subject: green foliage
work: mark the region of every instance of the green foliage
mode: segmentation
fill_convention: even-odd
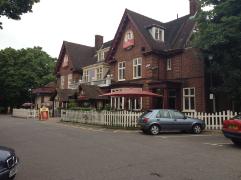
[[[5,49],[0,51],[0,82],[1,86],[0,91],[0,105],[7,107],[8,106],[15,107],[13,106],[18,106],[27,101],[30,101],[30,96],[31,94],[29,90],[45,85],[55,79],[53,74],[55,63],[55,59],[52,58],[39,47],[17,50],[10,48]]]
[[[202,49],[207,60],[209,55],[213,55],[212,63],[209,64],[208,71],[212,73],[215,78],[214,86],[215,86],[214,90],[217,93],[227,94],[234,101],[241,102],[241,5],[240,0],[201,0],[201,7],[210,6],[214,7],[208,11],[200,11],[196,19],[198,24],[198,32],[195,36],[194,41],[194,45]]]
[[[75,100],[69,100],[68,105],[68,109],[74,109],[78,106]]]
[[[17,20],[21,19],[20,16],[25,13],[30,12],[32,12],[32,8],[33,4],[38,2],[41,0],[0,0],[0,17],[3,16],[5,16],[11,19]],[[0,21],[0,29],[2,28],[2,24]]]

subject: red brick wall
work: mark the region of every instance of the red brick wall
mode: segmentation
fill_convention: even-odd
[[[146,51],[150,50],[150,48],[136,29],[134,25],[129,21],[123,31],[122,37],[117,46],[117,50],[114,56],[117,61],[117,62],[111,64],[111,74],[113,74],[113,79],[118,82],[118,62],[126,61],[126,72],[125,70],[126,75],[125,79],[128,80],[133,80],[133,59],[136,58],[141,57],[142,59],[142,78],[151,77],[152,77],[152,74],[148,71],[147,70],[146,65],[148,64],[152,64],[152,60],[153,61],[151,56],[149,57],[143,56],[142,48],[144,47]],[[128,30],[132,30],[134,35],[134,45],[131,49],[127,50],[123,48],[123,44],[125,33]]]
[[[57,88],[60,88],[60,82],[61,76],[65,76],[64,85],[64,89],[67,89],[68,87],[68,79],[67,75],[72,73],[73,74],[73,78],[72,76],[73,80],[74,80],[78,81],[80,77],[79,73],[73,73],[73,66],[71,61],[69,58],[68,65],[67,67],[62,67],[62,65],[60,66],[59,71],[59,76],[57,80]]]
[[[175,56],[171,58],[172,64],[172,70],[168,71],[166,71],[167,73],[166,74],[167,80],[178,80],[182,82],[183,84],[182,88],[189,87],[195,87],[195,89],[196,111],[201,112],[206,110],[205,104],[205,100],[204,69],[204,65],[202,59],[200,58],[199,51],[192,48],[188,49],[186,49],[183,53]],[[183,94],[181,91],[181,98],[183,98]]]

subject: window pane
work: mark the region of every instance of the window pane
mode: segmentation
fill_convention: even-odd
[[[141,65],[139,65],[138,68],[138,77],[141,77]]]
[[[187,109],[189,109],[189,98],[185,97],[184,100],[185,101],[184,104],[185,108],[184,106],[185,111]]]
[[[195,108],[195,99],[196,98],[192,97],[190,98],[191,108],[193,111]]]
[[[190,90],[190,95],[194,95],[194,88],[193,88],[191,89]]]
[[[173,115],[175,119],[184,119],[184,115],[181,113],[177,111],[173,111]]]
[[[189,95],[189,89],[184,89],[184,93],[185,95]]]

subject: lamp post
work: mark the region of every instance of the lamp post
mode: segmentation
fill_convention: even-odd
[[[31,110],[32,108],[32,89],[30,89],[32,88],[28,89],[30,96],[30,104],[31,102],[30,106]]]
[[[209,99],[212,100],[213,112],[216,112],[216,105],[215,96],[213,90],[213,74],[211,69],[210,74],[210,89],[211,93],[209,95]],[[213,55],[209,55],[208,58],[210,62],[210,66],[214,65],[213,64]]]

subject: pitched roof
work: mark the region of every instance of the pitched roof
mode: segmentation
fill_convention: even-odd
[[[184,48],[187,40],[192,32],[195,22],[194,20],[190,19],[191,15],[187,15],[169,22],[165,23],[161,22],[145,16],[132,11],[126,9],[127,14],[133,21],[135,23],[139,30],[145,38],[150,46],[151,46],[153,50],[168,50],[173,49]],[[165,30],[165,34],[164,43],[159,41],[154,40],[148,30],[148,26],[149,27],[153,25],[160,26],[164,28]]]
[[[195,24],[194,20],[190,19],[191,15],[187,15],[172,21],[165,23],[161,22],[145,16],[137,13],[130,10],[126,9],[123,16],[118,29],[115,36],[113,43],[112,49],[116,50],[117,41],[119,40],[119,36],[121,36],[121,29],[124,28],[124,23],[126,22],[126,18],[128,18],[137,28],[141,35],[151,48],[154,51],[166,51],[185,48],[185,45],[192,32],[193,28]],[[149,31],[149,28],[153,26],[161,27],[165,30],[164,33],[164,42],[154,40],[152,36]]]
[[[81,94],[81,96],[85,96],[89,99],[107,99],[109,98],[98,96],[100,95],[104,94],[103,93],[101,89],[99,89],[101,88],[95,85],[92,85],[80,84],[80,88],[83,90],[83,94]]]
[[[95,47],[92,47],[79,44],[66,41],[64,41],[62,45],[62,46],[58,60],[55,72],[57,72],[61,65],[65,54],[67,54],[73,65],[74,70],[77,71],[86,66],[94,64],[97,62],[97,57],[95,56],[96,52],[96,51]],[[106,48],[111,46],[112,42],[112,40],[104,43],[103,44],[101,49]]]
[[[109,40],[111,41],[108,41],[104,43],[103,44],[102,48],[100,49],[103,49],[111,46],[113,41],[114,40]]]

